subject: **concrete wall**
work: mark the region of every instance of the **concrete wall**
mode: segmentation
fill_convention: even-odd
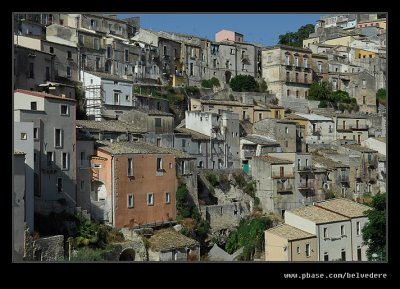
[[[77,173],[76,177],[77,189],[77,206],[81,207],[84,210],[90,212],[91,206],[90,196],[91,186],[91,175],[90,156],[94,155],[94,140],[79,140],[79,138],[76,142],[76,158],[77,162],[76,167]],[[83,159],[80,157],[84,157]]]
[[[101,81],[102,87],[104,90],[104,104],[116,105],[121,106],[128,106],[132,107],[133,105],[132,94],[132,84],[131,82],[117,81],[106,79],[102,79]],[[119,96],[119,102],[115,102],[114,96],[117,92]]]
[[[36,38],[29,37],[21,35],[14,35],[14,43],[15,45],[19,45],[24,47],[36,50],[41,50],[41,40]]]
[[[212,230],[217,230],[236,227],[238,226],[241,219],[245,217],[250,214],[249,207],[243,202],[238,203],[234,203],[219,205],[201,206],[202,215],[205,213],[206,219],[209,223]]]
[[[324,261],[324,254],[328,252],[329,261],[338,260],[342,260],[341,253],[343,248],[346,253],[346,261],[351,261],[352,259],[351,235],[347,232],[351,232],[350,220],[346,221],[325,224],[321,224],[317,225],[317,236],[319,243],[319,261]],[[326,227],[328,231],[328,237],[324,239],[323,230]],[[346,235],[341,236],[341,228],[342,224],[345,228]]]
[[[285,223],[292,226],[312,234],[317,235],[318,231],[317,232],[317,227],[315,223],[302,217],[300,217],[296,215],[289,211],[285,211]]]
[[[118,228],[162,222],[175,219],[176,215],[176,210],[175,206],[176,200],[175,195],[177,187],[175,159],[173,155],[169,155],[147,154],[143,155],[136,154],[119,155],[114,157],[115,166],[115,217],[116,215],[115,226]],[[127,158],[133,158],[133,176],[127,176]],[[162,158],[164,171],[160,173],[156,171],[157,162],[157,158]],[[134,201],[134,206],[128,209],[128,195],[133,193]],[[149,192],[154,194],[154,205],[148,205],[147,200]],[[170,192],[170,203],[166,203],[165,193]],[[104,182],[111,182],[111,178]]]
[[[29,49],[24,47],[14,46],[14,89],[18,88],[22,89],[38,91],[38,85],[46,82],[47,79],[50,81],[54,80],[54,55],[47,53],[35,50]],[[33,76],[30,72],[30,67],[33,63]],[[46,75],[46,67],[48,67],[49,75],[48,79]],[[29,56],[31,55],[35,55],[35,57]]]
[[[62,45],[54,42],[46,41],[41,41],[41,49],[42,51],[55,54],[54,61],[54,72],[55,76],[65,77],[66,78],[70,78],[71,80],[78,81],[79,77],[78,64],[78,52],[76,47],[72,46]],[[67,70],[68,66],[70,70],[70,74],[68,76]],[[51,46],[54,52],[50,52],[50,48]],[[70,59],[68,56],[68,52],[70,52]]]
[[[301,262],[308,261],[317,261],[318,257],[317,248],[317,240],[316,236],[311,238],[299,240],[294,240],[289,243],[288,251],[290,247],[291,253],[291,261],[297,261]],[[306,244],[310,244],[310,253],[311,253],[309,257],[306,256]],[[298,247],[299,247],[300,251],[300,253],[296,252]]]
[[[13,217],[13,233],[12,237],[13,247],[13,262],[18,262],[22,261],[24,250],[24,241],[25,219],[25,187],[26,189],[25,180],[25,154],[14,154],[13,163],[13,176],[14,174],[13,183],[12,205]]]
[[[362,229],[368,222],[368,221],[367,217],[361,217],[357,218],[352,218],[351,221],[351,228],[352,248],[352,260],[355,261],[367,261],[366,251],[368,247],[365,245],[363,245],[362,234],[362,230],[359,235],[358,233],[357,235],[357,222],[360,222],[361,227],[361,231]],[[358,260],[357,250],[359,246],[361,249],[361,260]]]
[[[288,244],[289,244],[288,240],[282,237],[278,236],[271,232],[265,231],[265,261],[291,261],[290,250]]]
[[[377,151],[379,151],[377,152],[386,156],[386,143],[378,140],[374,138],[369,138],[363,141],[362,141],[361,145]]]
[[[35,127],[39,129],[39,136],[38,140],[34,142],[34,153],[36,153],[35,173],[37,173],[39,179],[38,196],[35,200],[35,211],[41,212],[45,214],[49,213],[57,208],[61,210],[58,205],[58,199],[65,199],[67,204],[66,209],[72,209],[76,204],[76,158],[75,143],[76,135],[75,120],[76,116],[75,101],[66,99],[43,98],[38,96],[30,95],[29,92],[14,92],[14,105],[17,109],[20,106],[29,106],[29,110],[19,112],[19,118],[14,121],[33,122]],[[38,110],[40,101],[44,104],[43,108],[45,112],[30,110],[30,101],[38,100]],[[55,129],[62,129],[62,143],[61,147],[55,147]],[[67,169],[62,169],[62,153],[67,153],[69,157]],[[47,152],[53,152],[54,160],[50,166],[47,165]],[[60,114],[61,105],[68,105],[68,115],[63,115]],[[57,183],[57,178],[62,178],[63,182],[62,192],[58,192]]]
[[[35,167],[34,162],[34,141],[36,144],[37,140],[34,140],[33,129],[33,122],[14,122],[14,149],[21,151],[25,153],[24,170],[24,186],[24,218],[26,221],[28,227],[32,232],[34,229],[34,171]],[[21,139],[21,133],[27,133],[27,139],[25,140]],[[40,156],[36,155],[37,159]]]

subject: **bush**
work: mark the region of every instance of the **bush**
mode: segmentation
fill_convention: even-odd
[[[227,176],[225,175],[221,175],[219,179],[219,184],[218,186],[221,190],[225,192],[229,190],[231,186],[230,183],[230,182]]]
[[[229,97],[230,100],[233,101],[235,100],[235,98],[233,94],[230,94]]]
[[[320,108],[327,108],[328,106],[327,101],[326,100],[322,100],[322,102],[321,100],[318,106]]]
[[[186,88],[186,92],[192,95],[194,94],[198,94],[199,92],[199,88],[195,86],[187,86]]]
[[[212,88],[213,86],[212,82],[210,80],[206,80],[204,78],[201,82],[201,86],[205,88]]]
[[[97,250],[86,247],[83,247],[77,251],[77,254],[70,259],[73,261],[78,261],[82,262],[93,261],[104,261],[104,257],[102,255],[103,251],[101,250]]]
[[[254,198],[255,196],[255,183],[254,181],[252,182],[247,183],[243,190],[244,192],[245,193]]]
[[[219,182],[217,176],[211,173],[208,173],[206,176],[206,178],[210,183],[213,187],[217,187],[219,184]]]
[[[246,185],[246,181],[245,178],[243,174],[233,174],[233,176],[237,185],[238,185],[240,189],[244,189],[242,188]]]
[[[212,85],[212,86],[219,87],[220,87],[220,83],[218,79],[216,77],[212,77],[210,80],[210,81]]]
[[[263,79],[262,80],[259,84],[259,92],[266,92],[268,88],[266,81]]]
[[[238,75],[236,76],[230,80],[230,85],[233,91],[238,91],[257,92],[258,90],[258,84],[253,76],[249,75]]]

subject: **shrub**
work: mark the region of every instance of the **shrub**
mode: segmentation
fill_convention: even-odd
[[[92,261],[104,261],[104,257],[102,255],[103,251],[101,250],[97,250],[86,247],[83,247],[77,251],[77,254],[70,259],[73,261],[79,261],[83,262]]]
[[[229,97],[230,100],[233,101],[235,100],[235,98],[233,94],[230,94]]]
[[[326,100],[322,100],[322,102],[321,100],[318,106],[320,108],[327,108],[328,107],[327,102]]]
[[[211,173],[208,173],[206,176],[206,178],[210,183],[213,187],[217,187],[219,184],[219,183],[218,179],[216,175]]]
[[[212,86],[219,87],[220,87],[220,83],[218,79],[216,77],[212,77],[210,80],[210,81],[212,85]]]
[[[245,186],[246,182],[245,178],[243,174],[233,174],[233,176],[237,185],[242,189]]]
[[[204,78],[201,82],[201,86],[205,88],[212,88],[213,86],[212,82],[210,80],[206,80]]]

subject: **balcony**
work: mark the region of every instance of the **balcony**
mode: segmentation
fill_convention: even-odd
[[[276,188],[278,193],[291,192],[294,190],[293,181],[285,180],[287,181],[282,182],[278,180],[277,181]]]
[[[349,128],[350,129],[354,131],[355,130],[364,131],[362,130],[367,130],[369,129],[368,125],[362,125],[354,126],[350,125]]]
[[[300,190],[309,190],[313,189],[313,183],[310,181],[306,182],[305,180],[302,180],[297,182],[297,188]]]
[[[273,172],[272,174],[272,178],[275,179],[292,179],[294,178],[294,174],[292,173],[286,173],[286,172],[282,174],[277,172]]]
[[[244,157],[247,158],[251,158],[255,156],[256,155],[256,151],[244,151]]]
[[[309,165],[307,166],[298,166],[298,172],[310,172],[312,171],[312,167]]]
[[[338,178],[338,182],[344,183],[348,183],[349,181],[349,177],[346,173],[345,175],[339,175]]]

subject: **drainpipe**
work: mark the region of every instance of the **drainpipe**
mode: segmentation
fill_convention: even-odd
[[[112,222],[112,226],[115,227],[115,162],[114,155],[112,155],[111,163],[112,169],[111,175],[112,187]]]
[[[316,261],[322,261],[320,257],[320,244],[321,240],[320,231],[320,227],[318,224],[318,254],[317,252],[318,260]]]

